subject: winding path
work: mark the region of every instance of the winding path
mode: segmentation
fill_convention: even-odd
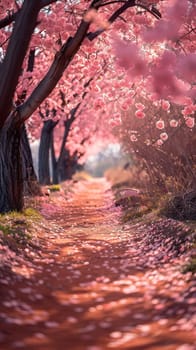
[[[58,213],[54,213],[48,217],[48,226],[53,228],[48,230],[48,238],[43,238],[43,247],[41,256],[37,256],[25,266],[15,267],[15,274],[9,282],[9,286],[3,282],[1,291],[5,299],[1,305],[0,320],[1,324],[0,337],[0,350],[14,349],[37,350],[105,350],[109,349],[152,350],[191,350],[196,349],[196,338],[193,319],[194,315],[195,300],[191,296],[186,302],[186,292],[191,288],[195,293],[195,285],[188,282],[185,277],[180,282],[178,268],[168,264],[153,265],[153,256],[145,253],[145,247],[139,242],[143,227],[123,225],[120,221],[120,211],[114,207],[112,195],[106,181],[102,179],[86,182],[75,188],[75,193],[72,200],[64,203]],[[19,274],[19,268],[24,272]]]

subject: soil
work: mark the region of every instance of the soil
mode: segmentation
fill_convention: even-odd
[[[93,179],[75,185],[72,197],[65,196],[64,192],[52,194],[38,203],[44,219],[40,225],[34,223],[40,249],[33,247],[26,248],[23,258],[15,254],[11,259],[11,263],[2,268],[0,276],[0,350],[18,349],[33,350],[99,350],[116,349],[145,350],[196,350],[196,335],[194,331],[196,323],[196,283],[191,273],[182,274],[182,267],[189,257],[189,238],[182,230],[181,225],[173,220],[161,219],[156,224],[132,223],[123,224],[121,209],[115,206],[113,196],[108,183],[103,179]]]

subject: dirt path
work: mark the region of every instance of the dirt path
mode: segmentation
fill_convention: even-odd
[[[63,203],[57,214],[49,214],[48,225],[54,229],[48,232],[48,239],[43,241],[43,248],[41,256],[36,256],[26,265],[14,267],[12,279],[2,280],[1,290],[0,327],[0,350],[12,349],[39,350],[100,350],[113,349],[148,350],[191,350],[196,349],[196,336],[194,332],[195,285],[194,281],[189,281],[191,275],[180,275],[178,261],[159,264],[159,257],[148,252],[140,242],[140,236],[143,228],[123,226],[119,221],[120,213],[112,203],[112,195],[108,188],[108,184],[103,180],[94,180],[81,185],[75,193],[72,201]],[[48,212],[43,210],[47,218]]]

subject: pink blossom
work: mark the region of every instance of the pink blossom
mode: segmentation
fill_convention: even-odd
[[[132,142],[136,142],[138,140],[136,136],[135,135],[131,135],[130,138],[130,139]]]
[[[191,90],[189,91],[189,95],[191,99],[195,100],[196,92],[196,87],[194,84],[192,87],[191,85]]]
[[[112,128],[120,125],[121,123],[121,119],[119,118],[114,118],[116,119],[111,119],[109,122],[109,123]]]
[[[115,53],[118,59],[118,64],[122,67],[126,69],[128,69],[131,67],[133,67],[133,63],[135,60],[137,56],[137,50],[136,45],[129,43],[131,42],[126,42],[121,40],[118,38],[117,37],[113,45],[114,47]]]
[[[134,99],[130,96],[129,96],[126,101],[126,103],[130,106],[134,103]]]
[[[195,124],[195,119],[193,117],[190,117],[186,118],[186,123],[185,121],[186,125],[190,128],[193,128]]]
[[[158,98],[156,93],[151,94],[149,96],[149,100],[153,102],[157,102],[157,98]]]
[[[100,91],[100,87],[98,85],[94,85],[93,87],[93,91],[96,93],[99,93]]]
[[[162,130],[160,129],[164,129],[165,125],[164,121],[162,120],[158,120],[156,123],[156,128]]]
[[[187,13],[188,8],[190,4],[189,5],[188,0],[175,0],[172,6],[168,8],[168,16],[171,21],[174,17],[175,16],[177,16],[177,19],[183,21]]]
[[[167,69],[160,71],[160,68],[159,70],[155,70],[153,73],[153,87],[158,96],[162,98],[167,98],[171,96],[176,98],[177,97],[186,94],[187,92],[186,86],[178,79],[172,74],[172,72]]]
[[[177,33],[177,32],[176,28],[172,28],[176,30],[172,31],[171,30],[171,23],[165,20],[162,19],[158,22],[157,22],[154,28],[146,30],[143,35],[144,40],[148,42],[155,41],[162,41],[166,39],[172,39]],[[172,33],[172,37],[171,35]]]
[[[160,139],[158,139],[156,143],[158,146],[162,146],[163,145],[163,141]]]
[[[171,119],[173,120],[169,120],[171,121],[169,122],[171,127],[177,127],[178,125],[178,121],[174,119]]]
[[[165,51],[158,63],[152,69],[152,82],[154,91],[158,94],[159,97],[164,98],[168,98],[168,96],[173,96],[175,97],[187,94],[187,93],[190,88],[190,86],[188,86],[174,75],[174,72],[176,64],[176,57],[174,53]]]
[[[134,66],[130,71],[129,69],[129,73],[132,77],[136,77],[142,75],[144,76],[146,74],[147,70],[146,62],[140,57],[138,56],[136,61],[134,62]]]
[[[146,64],[139,54],[139,53],[137,45],[129,41],[123,41],[118,38],[116,38],[113,45],[115,53],[118,59],[118,64],[122,67],[129,71],[129,73],[133,76],[144,75],[146,72]]]
[[[163,110],[168,111],[170,109],[170,105],[169,101],[165,100],[163,100],[161,106]]]
[[[128,105],[127,101],[124,101],[121,105],[121,109],[125,111],[127,111],[129,108],[129,103]]]
[[[182,55],[180,56],[177,63],[177,70],[181,78],[184,79],[190,82],[194,82],[196,79],[196,54],[194,53],[188,53],[190,54]]]
[[[185,116],[195,113],[193,112],[196,110],[195,105],[190,105],[186,106],[182,111],[182,114]]]
[[[189,5],[187,0],[176,0],[167,8],[166,13],[164,17],[164,19],[159,20],[153,28],[146,31],[145,31],[143,36],[145,41],[157,41],[172,40],[176,40],[178,37],[179,30],[184,21],[184,17],[186,16],[187,10]]]
[[[97,98],[94,102],[94,109],[96,110],[100,109],[104,106],[104,102],[102,98]]]
[[[74,25],[71,23],[67,23],[65,26],[65,30],[68,32],[75,30],[74,29]]]
[[[135,116],[140,119],[143,119],[145,117],[145,113],[141,110],[137,110],[135,113]]]
[[[192,105],[192,99],[189,97],[185,97],[184,100],[184,105]]]
[[[113,118],[121,121],[121,113],[115,113],[113,117]]]
[[[137,109],[137,110],[141,110],[141,111],[145,109],[145,106],[141,103],[136,103],[135,105]]]
[[[168,134],[165,132],[164,132],[160,134],[160,139],[164,141],[166,141],[168,138]]]
[[[95,9],[91,9],[87,11],[84,17],[84,21],[89,22],[95,23],[96,27],[103,29],[108,29],[109,25],[110,25],[108,21],[103,17],[103,14],[98,14],[96,10]]]

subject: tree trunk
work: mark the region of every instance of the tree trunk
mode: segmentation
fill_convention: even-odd
[[[58,168],[59,178],[60,182],[64,181],[68,179],[70,179],[69,170],[69,153],[66,148],[65,148],[63,152],[62,151],[61,156],[58,161]]]
[[[26,101],[18,108],[19,113],[21,122],[25,122],[41,104],[53,90],[56,86],[58,82],[61,78],[64,72],[76,54],[79,50],[82,43],[85,38],[89,28],[91,22],[86,22],[82,20],[78,27],[74,37],[69,37],[58,52],[57,52],[53,61],[48,71],[44,77],[33,91]]]
[[[54,141],[53,128],[51,138],[51,156],[52,172],[52,183],[55,184],[59,184],[59,178],[58,165],[58,161],[57,161],[55,156]]]
[[[55,184],[59,184],[60,180],[59,182],[59,178],[58,163],[56,162],[52,164],[52,183]]]
[[[22,162],[21,139],[21,128],[16,126],[14,122],[14,116],[8,120],[0,131],[0,212],[3,213],[15,210],[18,211],[22,210],[23,206],[23,181]]]
[[[36,195],[40,193],[41,193],[36,174],[34,169],[32,155],[26,129],[24,124],[22,127],[22,137],[21,141],[22,149],[23,170],[24,190],[24,194],[27,195]]]
[[[58,168],[59,176],[60,181],[64,181],[72,178],[72,177],[76,172],[76,171],[80,169],[80,167],[77,162],[77,155],[75,154],[71,156],[68,149],[65,148],[60,160]]]
[[[44,123],[41,134],[39,150],[39,167],[38,165],[39,180],[40,184],[44,185],[48,185],[51,183],[50,176],[50,164],[49,159],[51,142],[53,126],[53,121],[51,120],[47,120],[49,121],[44,121]]]
[[[1,109],[0,128],[2,128],[10,112],[12,107],[12,103],[19,77],[21,73],[21,69],[32,35],[35,27],[37,23],[37,19],[41,6],[41,0],[28,1],[30,0],[24,0],[21,10],[18,16],[17,16],[13,31],[9,41],[5,57],[2,63],[1,68],[0,93]]]

